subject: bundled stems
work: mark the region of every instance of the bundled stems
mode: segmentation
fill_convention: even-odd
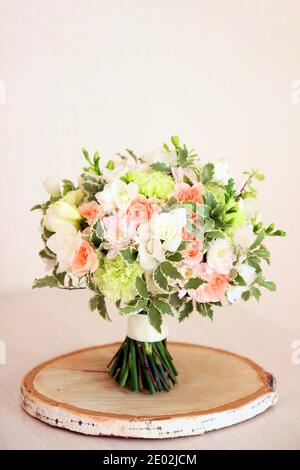
[[[153,394],[164,391],[170,391],[172,384],[175,385],[177,381],[176,377],[178,374],[173,362],[173,360],[167,348],[166,340],[151,343],[147,342],[140,342],[127,337],[108,366],[109,376],[114,378],[120,387],[129,386],[132,391],[144,391]]]

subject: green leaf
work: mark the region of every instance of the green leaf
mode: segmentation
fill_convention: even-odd
[[[278,236],[285,237],[287,234],[288,233],[282,230],[277,230],[269,234],[269,236]]]
[[[250,250],[252,250],[261,244],[265,236],[265,233],[263,229],[262,231],[258,233],[256,239],[252,245],[250,246]]]
[[[172,309],[166,300],[160,299],[154,299],[153,302],[154,307],[158,310],[159,310],[161,314],[166,314],[172,316],[174,316]]]
[[[52,276],[48,275],[44,277],[39,279],[35,279],[32,288],[35,289],[33,288],[37,288],[50,287],[48,288],[58,287],[58,283],[56,279]]]
[[[181,242],[177,250],[178,251],[182,251],[186,249],[187,249],[188,245],[189,247],[189,242],[187,241],[181,241]]]
[[[175,148],[178,149],[180,146],[180,140],[178,135],[173,135],[175,136],[171,136],[171,141]]]
[[[205,237],[208,239],[214,239],[219,238],[224,239],[225,237],[224,233],[222,231],[218,230],[213,230],[205,233]]]
[[[126,148],[127,153],[136,161],[138,160],[138,158],[135,154],[131,149]]]
[[[140,277],[138,276],[135,281],[135,286],[139,295],[143,298],[149,298],[151,294],[150,293],[147,288],[146,282]]]
[[[209,206],[212,211],[216,208],[218,203],[213,193],[211,192],[206,192],[204,195],[204,200],[206,205]]]
[[[63,195],[65,195],[69,192],[75,190],[75,187],[74,184],[72,183],[73,182],[67,179],[64,179],[63,182]]]
[[[237,274],[234,280],[236,282],[234,283],[240,286],[245,286],[247,285],[245,281],[242,276],[241,276],[238,274]]]
[[[198,313],[205,317],[208,317],[211,321],[213,318],[213,310],[210,305],[209,303],[204,303],[196,302],[196,309]]]
[[[261,248],[261,249],[254,250],[252,254],[255,256],[266,259],[268,262],[270,258],[270,251],[265,248]]]
[[[124,307],[119,307],[119,310],[122,315],[124,315],[128,316],[137,314],[145,310],[147,305],[147,301],[144,299],[139,299],[133,303],[131,304],[133,305],[128,305]]]
[[[261,272],[260,259],[257,257],[251,257],[247,258],[247,264],[255,268],[256,272]]]
[[[180,322],[189,317],[189,316],[193,311],[193,301],[189,301],[185,303],[182,309],[179,314],[179,322]]]
[[[259,301],[261,295],[261,291],[256,287],[254,287],[254,286],[250,288],[250,295],[254,297],[255,297],[256,300]]]
[[[103,239],[103,227],[101,221],[96,221],[92,227],[91,236],[91,240],[93,244],[97,247],[98,247]]]
[[[256,278],[256,283],[265,288],[271,291],[276,291],[276,285],[273,281],[269,281],[265,280],[262,276],[258,276],[257,280]]]
[[[64,287],[65,285],[65,278],[67,274],[66,272],[57,272],[58,268],[58,264],[54,267],[53,272],[53,278],[54,276],[58,283],[58,284]],[[71,281],[69,284],[71,284],[70,287],[72,287],[72,285]]]
[[[250,291],[247,291],[243,292],[241,296],[244,301],[245,301],[249,300],[250,296]]]
[[[133,248],[128,247],[124,249],[119,251],[119,253],[122,257],[127,263],[132,264],[136,261],[137,256],[137,252],[132,249]]]
[[[148,310],[148,314],[150,323],[160,334],[161,332],[162,317],[160,311],[151,303]]]
[[[182,280],[184,279],[183,277],[174,265],[168,261],[164,261],[164,262],[160,264],[160,269],[163,274],[168,277],[175,280],[178,279]]]
[[[183,182],[191,186],[193,185],[193,183],[190,178],[189,178],[185,175],[183,175]]]
[[[41,258],[51,260],[56,259],[56,254],[49,250],[47,246],[45,246],[45,248],[39,251],[39,255]]]
[[[178,297],[178,293],[176,292],[169,296],[169,301],[173,308],[177,310],[182,304],[182,300]]]
[[[212,178],[214,173],[214,165],[211,163],[207,163],[204,167],[203,166],[201,179],[203,184],[205,184],[209,182]]]
[[[218,217],[225,211],[226,205],[222,203],[220,203],[213,209],[212,214],[212,216],[216,216]]]
[[[170,166],[169,166],[164,163],[160,162],[157,162],[150,165],[150,168],[156,171],[159,171],[165,173],[171,173],[171,169]]]
[[[104,182],[100,176],[94,175],[93,175],[89,173],[85,174],[81,174],[81,184],[83,189],[89,194],[93,195],[93,196],[98,192],[102,191],[104,187]]]
[[[186,284],[185,283],[184,288],[188,290],[189,289],[196,289],[198,288],[203,284],[208,282],[204,280],[199,278],[190,278]]]
[[[215,227],[215,223],[213,219],[209,218],[206,218],[205,220],[204,229],[203,227],[204,232],[209,232],[213,231],[214,227]]]
[[[264,181],[265,177],[264,175],[258,172],[258,170],[254,170],[253,175],[257,180],[261,182],[262,181]]]
[[[167,260],[173,262],[178,262],[182,260],[183,259],[183,255],[180,252],[176,251],[178,252],[171,253],[166,255]]]
[[[32,207],[31,207],[30,211],[41,210],[42,210],[42,206],[41,204],[37,204],[35,205]]]
[[[111,320],[107,312],[104,296],[100,294],[95,294],[89,301],[89,306],[92,311],[97,310],[100,316],[104,319],[108,321],[112,321]]]
[[[169,290],[168,280],[167,279],[163,274],[160,269],[160,267],[158,267],[155,272],[153,277],[154,281],[158,286],[161,289],[168,292]]]
[[[91,165],[92,165],[91,158],[90,160],[89,154],[86,148],[83,147],[82,150],[82,152],[87,162]]]

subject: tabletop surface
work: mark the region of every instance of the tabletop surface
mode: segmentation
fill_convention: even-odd
[[[201,318],[197,319],[190,325],[188,321],[179,325],[174,321],[171,327],[170,339],[208,345],[226,349],[250,357],[276,376],[278,383],[279,402],[265,413],[246,422],[201,436],[161,440],[130,439],[106,437],[90,437],[51,427],[29,416],[19,406],[19,391],[22,378],[25,373],[39,363],[57,355],[88,346],[120,340],[125,334],[126,326],[123,319],[114,316],[112,324],[105,322],[89,311],[86,305],[87,292],[65,292],[46,290],[21,295],[2,297],[0,301],[0,337],[2,354],[0,358],[4,363],[3,349],[7,350],[5,364],[0,364],[0,449],[68,449],[143,450],[228,449],[300,449],[300,401],[299,397],[300,381],[300,354],[295,348],[300,346],[300,333],[286,323],[285,328],[255,314],[255,304],[235,306],[220,313],[213,324]]]

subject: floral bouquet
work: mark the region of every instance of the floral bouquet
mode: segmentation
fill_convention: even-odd
[[[255,205],[256,191],[253,185],[255,180],[265,179],[256,169],[245,173],[245,182],[240,185],[228,174],[227,163],[223,161],[202,164],[195,152],[180,144],[179,138],[173,135],[170,146],[166,144],[154,154],[137,156],[130,149],[112,159],[101,158],[97,151],[92,158],[85,148],[83,152],[87,164],[76,185],[66,179],[59,185],[48,180],[43,184],[50,196],[47,201],[32,208],[41,210],[41,231],[44,247],[39,253],[46,261],[52,273],[34,281],[33,288],[54,287],[68,289],[88,288],[95,292],[89,303],[91,310],[96,310],[103,319],[110,320],[106,307],[106,301],[116,304],[120,315],[128,317],[127,337],[108,366],[109,375],[122,387],[128,386],[134,391],[147,391],[151,393],[169,391],[176,382],[177,371],[167,347],[166,339],[168,332],[166,317],[175,315],[180,322],[195,312],[212,320],[214,309],[241,298],[245,301],[252,297],[259,300],[262,287],[274,292],[275,284],[263,277],[262,262],[269,263],[270,255],[264,243],[266,236],[284,236],[285,232],[275,229],[273,224],[267,226],[260,220]]]

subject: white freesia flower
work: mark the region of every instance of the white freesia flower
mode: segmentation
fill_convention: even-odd
[[[237,271],[239,275],[243,278],[247,285],[248,286],[250,286],[254,281],[257,275],[255,268],[245,263],[241,263],[241,264],[236,266]]]
[[[158,162],[160,163],[164,163],[169,166],[176,166],[177,162],[177,156],[176,151],[172,151],[168,152],[165,148],[166,147],[161,147],[152,153],[143,155],[143,159],[147,162],[146,163],[150,164]]]
[[[207,263],[209,267],[220,274],[228,274],[233,265],[234,257],[234,252],[233,248],[229,239],[216,239],[209,244],[209,248],[207,252]]]
[[[253,227],[251,223],[249,225],[241,227],[238,227],[234,233],[233,237],[235,245],[239,246],[240,248],[244,250],[250,247],[255,240],[256,237],[253,231]]]
[[[48,178],[42,183],[44,188],[48,194],[54,197],[62,195],[61,194],[60,186],[58,182],[51,178]]]
[[[245,198],[247,199],[240,198],[238,202],[238,206],[241,211],[244,212],[246,219],[247,223],[250,223],[251,219],[257,214],[258,210],[258,203],[256,198]]]
[[[141,241],[139,245],[138,251],[139,255],[139,262],[142,268],[146,271],[154,271],[160,263],[165,260],[165,251],[163,248],[162,243],[158,240],[151,239],[147,241]]]
[[[226,293],[227,298],[230,303],[234,303],[241,298],[241,296],[247,289],[247,287],[243,286],[229,286]]]
[[[80,232],[75,229],[75,227],[70,224],[65,224],[58,229],[47,241],[47,246],[52,252],[56,254],[59,265],[57,271],[59,272],[70,271],[72,262],[76,249],[81,245],[82,239]]]
[[[233,303],[240,299],[243,292],[247,291],[254,281],[257,275],[255,268],[245,263],[240,263],[235,266],[238,274],[242,277],[246,284],[246,286],[229,286],[226,294],[229,302]]]
[[[138,192],[138,185],[132,182],[127,184],[123,181],[117,179],[111,183],[106,184],[103,191],[97,193],[96,196],[97,201],[101,204],[103,208],[106,213],[110,212],[115,209],[118,209],[125,212],[133,199],[137,196]]]
[[[99,166],[100,170],[106,181],[111,182],[122,177],[126,175],[127,172],[132,171],[136,168],[137,164],[135,160],[132,156],[128,155],[128,156],[122,158],[121,156],[117,155],[110,159],[110,158],[101,157],[99,162]]]
[[[139,254],[140,263],[143,269],[148,271],[155,270],[159,263],[165,260],[165,251],[176,251],[182,240],[182,230],[186,224],[186,211],[183,207],[179,209],[174,209],[167,213],[154,214],[149,222],[141,225],[138,230]]]
[[[78,227],[81,217],[79,211],[74,206],[65,201],[61,199],[54,203],[49,206],[43,219],[43,224],[45,228],[52,232],[55,232],[61,228],[67,225]]]
[[[187,177],[193,184],[197,184],[198,180],[196,175],[194,171],[190,168],[172,167],[171,172],[172,170],[172,175],[176,183],[180,183],[184,182],[184,177]]]
[[[227,184],[228,180],[232,177],[231,176],[228,172],[228,168],[229,164],[228,161],[222,159],[220,160],[214,164],[214,175],[213,179],[218,183],[223,184]]]

